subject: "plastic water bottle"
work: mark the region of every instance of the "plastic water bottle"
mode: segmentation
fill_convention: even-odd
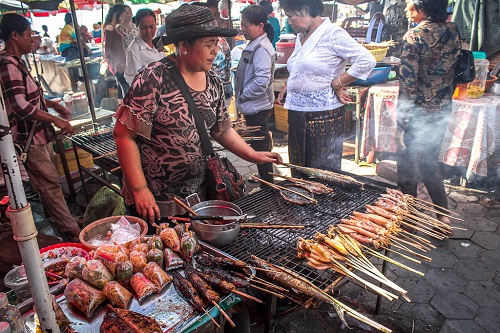
[[[10,328],[10,332],[15,333],[25,333],[25,324],[22,315],[17,307],[9,304],[8,299],[6,294],[0,291],[0,321],[4,321],[9,323]]]

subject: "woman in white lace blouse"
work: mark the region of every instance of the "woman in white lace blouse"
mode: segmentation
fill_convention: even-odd
[[[280,0],[280,6],[284,11],[293,30],[298,34],[294,51],[287,62],[287,68],[290,74],[286,85],[277,97],[280,103],[286,94],[285,108],[289,109],[288,118],[289,127],[295,129],[289,133],[289,151],[290,163],[311,167],[324,167],[340,170],[341,164],[345,123],[344,117],[345,113],[344,104],[351,100],[346,91],[346,86],[358,79],[366,79],[376,63],[372,54],[357,42],[344,30],[333,25],[329,19],[321,17],[324,7],[322,0]],[[347,62],[352,64],[346,72]]]

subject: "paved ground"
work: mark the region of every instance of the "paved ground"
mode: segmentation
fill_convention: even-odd
[[[478,204],[478,196],[468,195],[454,191],[449,193],[450,208],[461,214],[464,221],[455,225],[468,230],[457,230],[450,240],[434,241],[436,248],[429,252],[432,261],[416,264],[402,259],[398,260],[425,273],[424,278],[391,265],[387,273],[390,278],[408,291],[411,303],[398,300],[391,302],[383,300],[380,315],[373,315],[377,297],[351,282],[340,288],[339,296],[349,298],[352,306],[356,304],[367,311],[373,319],[397,332],[462,333],[489,333],[500,332],[500,240],[500,209],[488,209]],[[353,331],[343,327],[331,308],[323,305],[318,311],[302,310],[280,317],[276,320],[272,330],[277,333],[338,332],[369,332],[369,328],[365,331],[359,328],[356,323],[352,323]],[[372,165],[359,166],[346,158],[343,162],[343,170],[380,180]],[[35,221],[43,233],[58,235],[43,216],[40,206],[34,202]],[[255,165],[229,155],[239,171],[246,177],[257,172]],[[276,150],[287,160],[286,136],[280,132],[274,132]],[[262,315],[258,309],[254,309],[252,317],[252,332],[263,332]],[[83,215],[83,209],[72,203],[71,210],[76,215]],[[287,174],[287,168],[276,168],[277,173]],[[248,190],[255,188],[257,184],[248,184]],[[426,199],[425,189],[419,196]]]

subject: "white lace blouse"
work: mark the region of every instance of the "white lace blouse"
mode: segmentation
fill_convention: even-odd
[[[344,29],[334,26],[328,18],[323,18],[324,22],[313,32],[302,46],[301,40],[302,34],[298,34],[294,51],[288,60],[287,67],[290,74],[287,83],[287,94],[284,107],[290,110],[307,112],[333,110],[343,105],[337,98],[331,86],[331,81],[346,71],[346,66],[349,61],[351,65],[347,71],[349,75],[362,79],[366,79],[376,63],[372,54],[352,38]]]

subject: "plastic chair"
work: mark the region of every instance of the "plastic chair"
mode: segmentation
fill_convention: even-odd
[[[381,41],[381,38],[383,27],[385,23],[385,17],[382,12],[378,12],[374,14],[374,15],[371,19],[368,28],[366,36],[365,43],[375,42],[378,43]],[[372,40],[373,30],[376,25],[376,35],[375,40]]]

